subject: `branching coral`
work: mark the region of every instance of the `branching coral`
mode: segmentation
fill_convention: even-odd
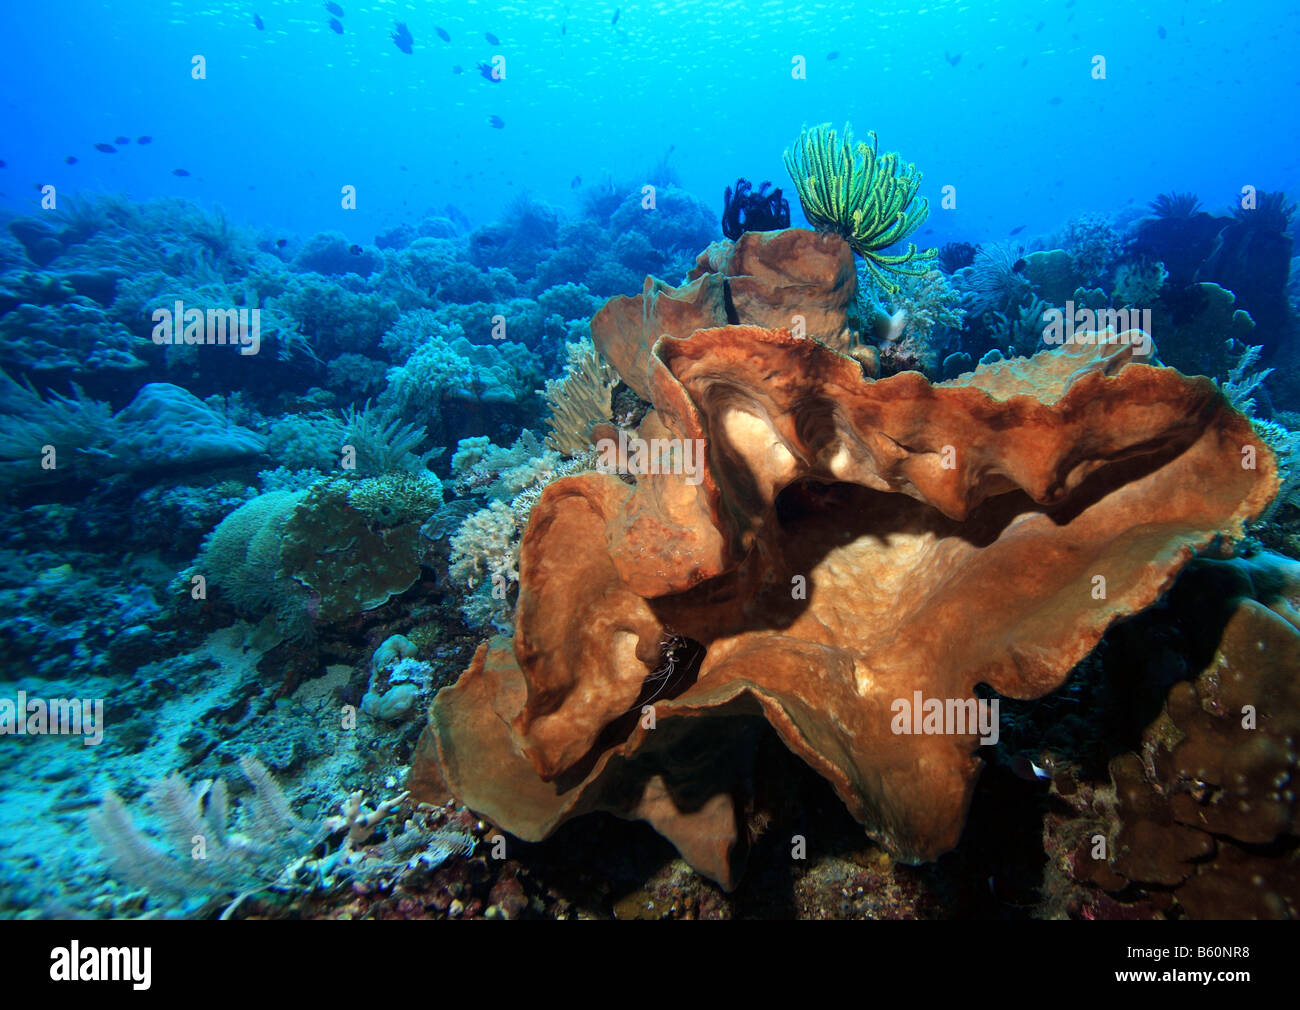
[[[1049,307],[1047,303],[1035,296],[1031,296],[1028,302],[1016,310],[1014,315],[999,313],[993,313],[1000,326],[1000,336],[1013,355],[1031,356],[1043,346],[1044,314]]]
[[[952,286],[947,275],[938,270],[931,270],[922,276],[908,275],[901,278],[898,290],[887,299],[890,308],[903,314],[904,321],[896,342],[884,345],[881,349],[882,362],[893,361],[919,364],[927,374],[935,375],[942,347],[937,344],[935,331],[947,328],[960,329],[965,314],[960,307],[961,296]],[[866,290],[860,283],[859,291]]]
[[[1075,270],[1080,274],[1085,285],[1095,285],[1107,274],[1123,252],[1123,240],[1105,217],[1095,214],[1082,214],[1069,221],[1061,234],[1059,244],[1070,256]]]
[[[870,143],[854,142],[850,126],[844,126],[842,139],[828,123],[803,131],[794,149],[785,151],[785,164],[795,184],[805,214],[815,228],[841,234],[863,259],[874,280],[887,292],[894,293],[899,285],[892,275],[922,275],[929,269],[925,261],[937,257],[937,249],[919,253],[913,242],[903,254],[888,254],[882,251],[911,235],[928,217],[928,201],[915,198],[923,176],[911,164],[903,165],[895,152],[878,155],[876,134],[869,132]]]

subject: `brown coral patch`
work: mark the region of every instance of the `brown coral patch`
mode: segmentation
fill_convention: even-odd
[[[755,734],[769,724],[788,748],[824,776],[870,834],[906,861],[930,860],[957,844],[980,763],[976,728],[940,734],[897,733],[893,718],[900,699],[972,700],[979,684],[1015,698],[1037,697],[1056,688],[1114,620],[1151,604],[1191,554],[1221,530],[1235,535],[1277,488],[1272,456],[1208,381],[1132,362],[1129,346],[1075,347],[981,368],[959,382],[934,385],[912,372],[872,383],[855,362],[814,341],[756,327],[727,326],[658,341],[648,362],[632,357],[655,407],[638,434],[698,441],[708,448],[701,473],[639,473],[631,486],[612,473],[583,474],[552,483],[535,507],[521,547],[521,590],[515,639],[481,651],[459,683],[436,698],[411,786],[438,775],[459,799],[523,838],[541,839],[566,819],[596,808],[648,820],[702,872],[731,887],[743,859],[740,803],[748,793]],[[671,683],[663,678],[669,642],[696,642],[703,658]],[[1242,469],[1242,446],[1257,446],[1259,469]],[[661,691],[647,710],[647,684]]]
[[[803,318],[806,335],[846,352],[852,342],[847,330],[847,310],[858,289],[853,251],[840,237],[799,228],[772,232],[749,232],[735,242],[717,242],[700,255],[686,285],[677,289],[648,276],[641,296],[612,298],[591,320],[594,345],[642,400],[654,400],[650,376],[655,366],[652,350],[660,336],[686,337],[698,329],[738,324],[777,328],[793,328],[796,316]]]

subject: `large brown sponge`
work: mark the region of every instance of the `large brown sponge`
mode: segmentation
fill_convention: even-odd
[[[981,368],[955,382],[933,385],[915,372],[872,382],[856,362],[818,341],[755,326],[727,325],[662,337],[649,302],[679,295],[662,285],[649,285],[638,332],[632,307],[595,317],[596,346],[623,345],[611,361],[654,403],[637,436],[703,441],[703,470],[694,474],[580,474],[552,483],[534,509],[522,542],[516,637],[484,644],[459,682],[437,695],[409,782],[418,799],[454,797],[524,840],[540,840],[571,817],[597,809],[650,822],[701,872],[732,888],[745,854],[742,807],[750,787],[755,734],[769,725],[789,749],[825,777],[869,834],[907,861],[931,860],[957,844],[980,763],[975,733],[899,735],[890,729],[896,699],[971,699],[978,683],[1017,699],[1055,690],[1115,620],[1150,605],[1190,557],[1220,532],[1236,536],[1277,490],[1275,462],[1247,419],[1232,409],[1210,381],[1136,362],[1129,343],[1070,346]],[[698,657],[680,678],[664,674],[687,651]]]

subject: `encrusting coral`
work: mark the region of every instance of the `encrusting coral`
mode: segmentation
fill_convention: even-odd
[[[412,768],[409,786],[419,798],[455,797],[520,837],[540,840],[569,818],[598,809],[650,822],[700,871],[731,888],[743,865],[755,739],[770,728],[788,748],[826,778],[868,833],[905,861],[931,860],[956,845],[980,764],[973,725],[942,733],[897,731],[897,704],[915,698],[974,701],[976,684],[1022,699],[1055,690],[1116,619],[1151,604],[1193,552],[1222,532],[1236,536],[1277,490],[1274,457],[1210,381],[1135,362],[1129,342],[1076,346],[983,366],[958,381],[934,385],[912,371],[872,383],[855,361],[816,341],[746,324],[700,328],[689,311],[666,326],[665,304],[688,304],[702,289],[647,285],[644,305],[599,313],[592,329],[597,346],[621,346],[622,377],[654,404],[636,435],[703,447],[695,465],[675,472],[587,473],[552,482],[534,508],[522,541],[515,636],[482,645],[461,681],[437,695]],[[699,657],[662,683],[665,651]],[[1242,467],[1242,448],[1252,447],[1256,468]]]
[[[815,228],[842,235],[862,258],[875,281],[888,293],[895,293],[898,283],[892,275],[924,274],[929,268],[925,261],[938,257],[935,249],[919,252],[913,242],[902,254],[888,254],[883,251],[916,231],[928,216],[928,201],[915,198],[923,176],[911,164],[903,165],[897,152],[879,155],[876,134],[869,132],[870,143],[854,142],[851,129],[846,123],[841,137],[828,123],[804,129],[794,148],[785,152],[785,164],[795,184],[805,215]]]

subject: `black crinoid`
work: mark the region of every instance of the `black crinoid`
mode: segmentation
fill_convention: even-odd
[[[1201,201],[1193,193],[1184,193],[1173,192],[1159,194],[1156,199],[1148,205],[1157,218],[1191,218],[1201,207]]]
[[[724,197],[724,211],[722,217],[722,231],[728,239],[735,240],[748,231],[772,231],[790,227],[789,201],[783,197],[781,187],[767,193],[770,182],[764,181],[757,192],[752,192],[752,183],[740,177],[737,181],[734,193],[731,187],[726,187]]]
[[[1287,232],[1296,211],[1296,205],[1287,199],[1286,194],[1280,191],[1257,191],[1255,206],[1249,210],[1238,205],[1232,210],[1235,218],[1253,228],[1278,234]]]
[[[937,264],[944,273],[951,274],[973,263],[977,247],[969,243],[963,242],[950,242],[943,245],[940,249]]]

